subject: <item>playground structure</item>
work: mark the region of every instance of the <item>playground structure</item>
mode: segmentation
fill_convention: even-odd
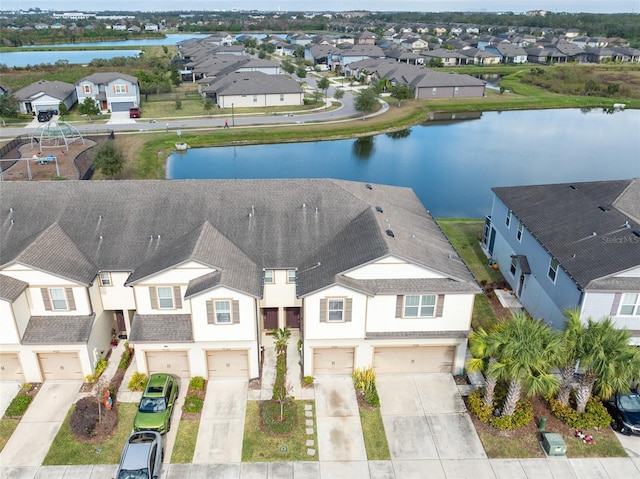
[[[37,128],[31,135],[31,147],[37,145],[41,150],[49,148],[64,148],[68,150],[70,144],[79,141],[84,145],[84,138],[78,129],[66,122],[50,120]]]
[[[6,160],[0,160],[0,162],[4,161],[11,162],[25,162],[27,167],[28,179],[31,181],[33,177],[30,164],[34,162],[39,165],[46,165],[50,163],[55,163],[56,171],[56,176],[60,177],[60,171],[58,163],[57,157],[52,155],[44,156],[39,156],[34,154],[31,158],[10,159]],[[2,168],[0,168],[0,181],[4,180]]]

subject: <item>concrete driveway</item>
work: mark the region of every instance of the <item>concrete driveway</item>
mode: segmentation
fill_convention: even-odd
[[[486,459],[486,455],[451,374],[401,374],[399,375],[380,375],[375,379],[381,402],[381,413],[387,436],[392,460],[408,460],[407,466],[414,465],[418,461],[442,460],[442,464],[455,470],[457,459]]]
[[[119,124],[135,124],[136,120],[129,117],[129,111],[125,112],[112,112],[110,118],[106,124],[108,125]]]
[[[210,464],[241,463],[242,447],[248,388],[248,381],[244,379],[210,379],[208,383],[193,460],[193,464]]]
[[[18,381],[0,381],[0,415],[3,415],[13,399],[19,391],[22,383]]]
[[[316,414],[319,457],[320,462],[335,461],[366,461],[367,459],[357,402],[352,380],[350,376],[320,376],[316,378],[315,387]]]
[[[0,454],[0,465],[23,466],[40,466],[48,451],[50,446],[76,397],[83,381],[59,381],[49,380],[44,382],[39,393],[31,404],[14,432]]]

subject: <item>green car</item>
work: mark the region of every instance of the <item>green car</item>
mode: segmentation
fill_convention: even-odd
[[[161,373],[151,374],[147,383],[134,420],[133,431],[149,430],[158,432],[162,434],[168,432],[170,428],[172,411],[178,396],[178,379],[175,375]]]

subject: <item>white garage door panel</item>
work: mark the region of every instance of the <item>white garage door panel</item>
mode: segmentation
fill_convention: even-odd
[[[38,357],[43,377],[45,380],[62,379],[83,379],[84,377],[79,359],[77,353],[68,352],[58,352],[56,353],[39,353]]]
[[[2,353],[0,356],[0,380],[16,380],[24,382],[24,376],[21,364],[17,353]]]
[[[159,351],[157,352],[147,352],[146,356],[149,374],[158,373],[169,373],[181,377],[189,378],[191,376],[187,352],[185,351]]]
[[[399,348],[385,347],[375,348],[374,355],[374,370],[375,374],[396,373],[451,373],[452,371],[455,353],[455,346],[422,346],[420,347],[397,347]]]
[[[329,348],[325,349],[314,349],[314,375],[337,375],[352,374],[354,367],[354,348]]]
[[[228,377],[245,378],[249,378],[249,359],[247,350],[226,350],[222,351],[207,351],[207,357],[208,377],[213,378]]]

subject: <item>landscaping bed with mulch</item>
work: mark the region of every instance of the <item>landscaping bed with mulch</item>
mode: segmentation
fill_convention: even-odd
[[[29,404],[33,401],[40,390],[42,383],[24,383],[20,388],[16,394],[16,396],[29,396]],[[2,419],[20,419],[24,414],[28,408],[28,406],[24,410],[22,414],[18,415],[13,415],[9,416],[5,415],[6,410],[2,412],[3,414]],[[17,409],[22,409],[21,407]]]
[[[542,437],[539,425],[542,418],[546,419],[545,432],[561,434],[566,444],[568,457],[623,457],[627,456],[613,431],[609,428],[599,430],[591,429],[582,431],[585,435],[590,435],[595,439],[595,444],[587,444],[581,439],[575,436],[576,430],[553,415],[546,401],[538,397],[529,398],[533,408],[534,420],[525,426],[509,431],[500,431],[487,424],[480,421],[471,413],[469,414],[483,444],[486,453],[489,458],[527,458],[546,457],[540,445]]]
[[[185,404],[182,410],[181,415],[181,420],[200,420],[202,411],[201,403],[196,412],[190,412],[186,410],[189,409],[189,403],[190,401],[194,403],[194,407],[196,402],[200,402],[200,400],[203,404],[205,399],[207,386],[207,381],[204,381],[204,387],[201,389],[194,389],[190,385],[185,398]],[[191,400],[191,398],[196,398],[195,400]]]

